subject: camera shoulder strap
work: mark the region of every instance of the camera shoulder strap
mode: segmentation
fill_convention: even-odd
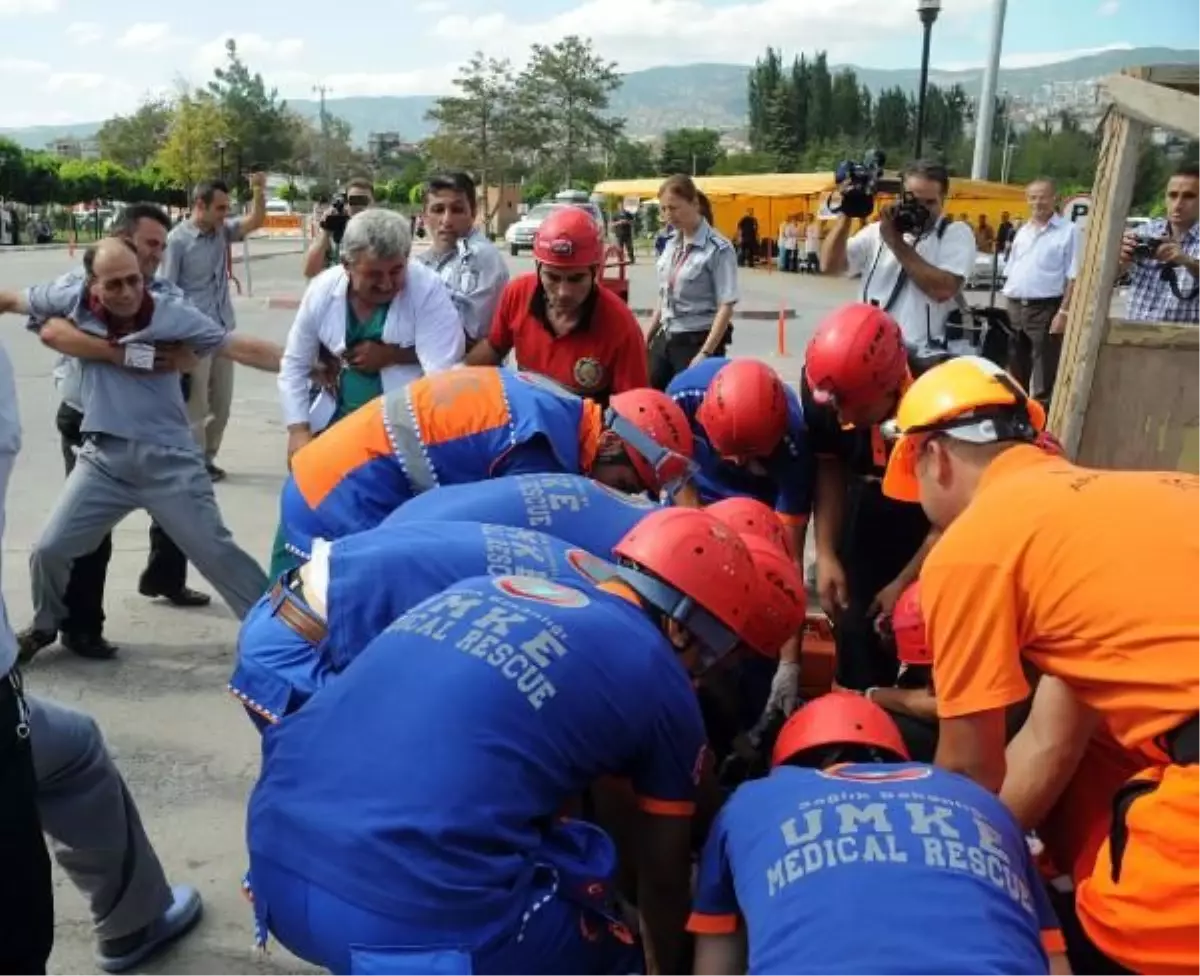
[[[908,283],[908,276],[906,270],[901,266],[892,290],[886,302],[882,308],[889,313],[897,301],[904,288]],[[936,225],[934,235],[936,240],[940,243],[951,221],[945,217],[941,217]],[[876,255],[875,262],[877,263],[882,252],[886,246],[881,239]],[[929,320],[927,307],[927,336],[931,338],[931,326]],[[864,285],[864,299],[867,290]]]

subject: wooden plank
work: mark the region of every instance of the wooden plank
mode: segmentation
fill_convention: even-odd
[[[1134,345],[1105,345],[1100,352],[1094,376],[1094,393],[1088,409],[1077,459],[1088,466],[1146,470],[1177,470],[1200,474],[1200,374],[1197,370],[1195,351],[1188,349]]]
[[[1151,348],[1171,348],[1175,349],[1200,350],[1200,330],[1195,326],[1166,323],[1135,321],[1114,318],[1109,320],[1105,345],[1127,345]]]
[[[1180,64],[1161,64],[1143,68],[1141,76],[1155,84],[1195,94],[1200,93],[1200,70],[1196,65]]]
[[[1154,127],[1161,127],[1185,134],[1194,139],[1200,138],[1200,99],[1196,95],[1157,85],[1149,81],[1118,74],[1107,77],[1101,81],[1101,86],[1123,114]]]
[[[1069,456],[1075,457],[1080,445],[1098,355],[1107,333],[1112,290],[1116,278],[1125,219],[1131,205],[1140,145],[1149,128],[1143,123],[1112,110],[1105,122],[1093,196],[1093,207],[1084,241],[1084,251],[1070,309],[1049,421]]]

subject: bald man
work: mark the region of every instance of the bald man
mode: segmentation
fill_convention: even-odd
[[[75,467],[30,559],[35,616],[31,626],[18,636],[23,663],[55,641],[67,612],[64,596],[73,560],[90,552],[118,522],[135,509],[146,509],[241,619],[267,586],[267,578],[256,562],[234,542],[220,515],[204,460],[193,439],[178,376],[171,359],[156,355],[155,343],[183,345],[198,355],[217,354],[265,371],[277,371],[281,349],[277,344],[229,333],[183,298],[168,294],[154,297],[147,292],[135,249],[125,240],[108,239],[86,249],[83,260],[86,287],[73,298],[30,291],[24,309],[45,345],[81,361],[84,442]]]

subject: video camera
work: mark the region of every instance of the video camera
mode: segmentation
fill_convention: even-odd
[[[899,199],[892,209],[892,222],[898,231],[918,235],[929,228],[933,218],[931,212],[906,190],[900,178],[886,176],[883,169],[887,157],[881,150],[870,150],[862,161],[847,160],[839,163],[835,173],[835,179],[840,189],[839,205],[830,209],[853,219],[864,219],[874,212],[876,195],[881,192],[893,194]]]
[[[333,197],[329,211],[323,218],[320,224],[321,229],[327,231],[335,244],[340,244],[350,217],[347,212],[347,199],[345,194],[339,193]]]
[[[883,192],[897,192],[901,187],[898,180],[886,178],[882,169],[887,159],[884,152],[873,149],[868,152],[862,161],[846,160],[838,164],[834,177],[841,193],[838,207],[829,207],[833,212],[843,214],[851,218],[864,219],[874,211],[876,193]]]

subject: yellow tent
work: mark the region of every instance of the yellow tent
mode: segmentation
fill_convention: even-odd
[[[812,218],[819,215],[824,196],[835,188],[833,172],[816,173],[789,173],[695,177],[696,186],[709,198],[713,208],[716,227],[727,236],[734,236],[738,222],[749,209],[753,210],[763,238],[774,239],[781,225],[789,215]],[[945,213],[959,220],[964,214],[974,224],[981,215],[986,215],[994,228],[1005,211],[1016,216],[1024,205],[1024,188],[995,182],[953,179]],[[635,196],[645,200],[656,197],[664,178],[643,178],[630,180],[608,180],[596,185],[593,192],[620,198]],[[892,198],[881,194],[879,205],[886,205]]]

